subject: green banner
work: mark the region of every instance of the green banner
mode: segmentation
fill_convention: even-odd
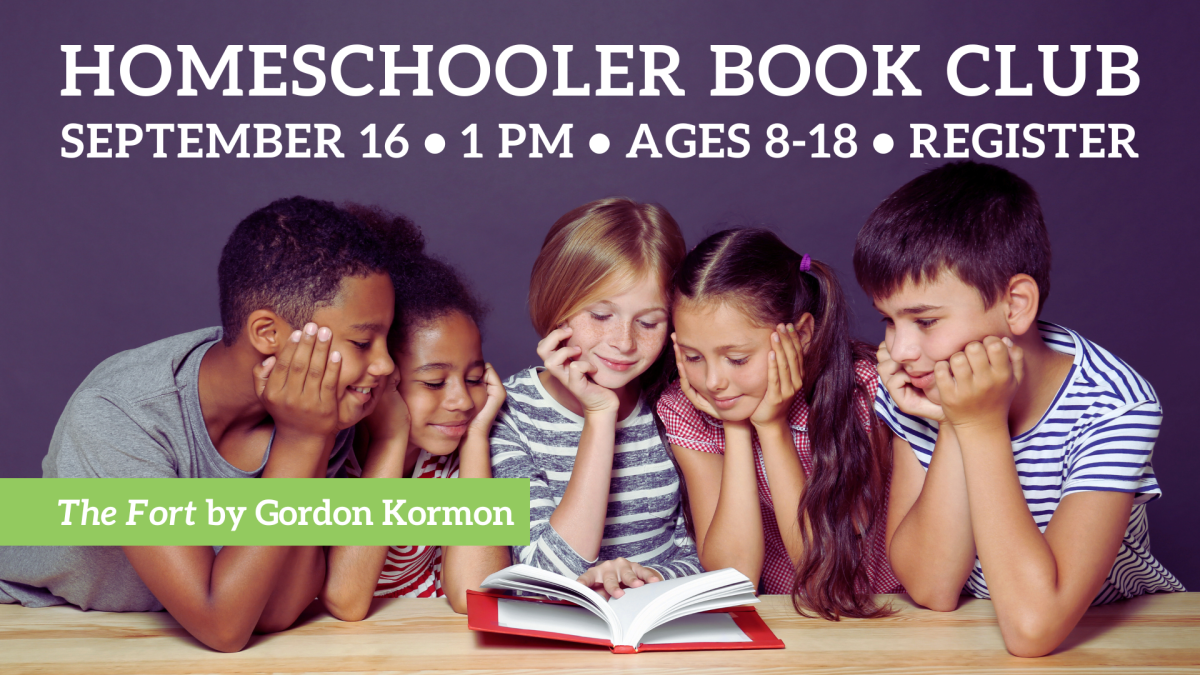
[[[525,479],[178,479],[108,479],[68,478],[64,479],[0,479],[0,545],[527,545],[529,541],[529,481]]]

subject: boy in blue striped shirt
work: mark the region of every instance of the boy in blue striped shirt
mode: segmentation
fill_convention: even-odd
[[[857,237],[854,264],[857,279],[885,319],[886,337],[879,350],[880,387],[875,410],[896,434],[887,533],[889,558],[896,574],[916,603],[942,612],[955,609],[961,593],[992,599],[1007,648],[1017,656],[1042,656],[1059,646],[1089,606],[1152,592],[1185,590],[1150,554],[1145,504],[1161,494],[1150,461],[1162,417],[1155,390],[1126,363],[1074,332],[1037,319],[1049,293],[1050,245],[1037,197],[1027,182],[997,166],[965,162],[948,164],[916,178],[892,194],[872,214]]]

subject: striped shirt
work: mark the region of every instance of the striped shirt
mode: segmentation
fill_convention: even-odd
[[[1124,538],[1112,569],[1092,605],[1096,605],[1153,592],[1185,591],[1184,586],[1151,555],[1145,504],[1161,495],[1150,460],[1163,416],[1154,388],[1123,361],[1073,331],[1045,322],[1039,322],[1041,337],[1052,350],[1073,356],[1073,365],[1051,405],[1036,426],[1012,439],[1013,455],[1024,496],[1037,526],[1044,532],[1062,498],[1075,492],[1108,491],[1134,493],[1134,503]],[[939,429],[935,422],[901,412],[883,386],[879,386],[875,409],[899,437],[909,442],[922,466],[928,469]],[[980,598],[990,598],[978,557],[963,591]]]
[[[681,501],[679,475],[659,434],[650,407],[641,399],[633,413],[617,423],[606,518],[598,558],[588,560],[575,551],[548,522],[561,500],[572,474],[584,420],[550,397],[538,377],[539,368],[531,368],[511,376],[505,383],[508,396],[491,431],[492,471],[496,478],[530,478],[530,546],[513,546],[513,560],[575,578],[602,561],[621,557],[652,568],[668,579],[702,572],[695,546],[686,529]]]
[[[657,408],[666,428],[668,440],[677,446],[702,452],[724,454],[725,438],[721,421],[695,409],[684,395],[677,381],[659,399]],[[761,577],[763,590],[768,594],[791,594],[796,571],[795,566],[784,545],[777,522],[761,447],[756,434],[753,441],[758,492],[764,535],[764,559]],[[885,536],[887,506],[885,500],[876,511],[873,531],[866,539],[867,574],[871,593],[896,593],[904,591],[887,561]],[[798,395],[789,410],[788,419],[794,445],[800,458],[805,475],[811,475],[813,468],[811,441],[808,430],[809,405]],[[869,431],[874,417],[870,411],[870,397],[878,387],[878,375],[873,363],[860,361],[855,363],[855,376],[858,386],[855,392],[855,421]]]
[[[393,546],[388,547],[384,564],[373,593],[377,597],[445,597],[442,580],[443,551],[441,546]],[[459,454],[457,450],[447,455],[433,455],[422,449],[413,470],[411,478],[457,478],[459,474]],[[361,470],[353,453],[347,467],[348,474],[357,477],[361,475]]]

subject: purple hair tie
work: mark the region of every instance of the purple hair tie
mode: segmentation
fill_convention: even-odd
[[[799,268],[800,272],[809,272],[811,265],[811,258],[809,254],[804,254],[801,262]]]

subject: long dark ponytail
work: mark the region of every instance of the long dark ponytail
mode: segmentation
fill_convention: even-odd
[[[883,616],[892,610],[877,604],[870,593],[867,571],[873,533],[886,524],[875,517],[886,503],[890,465],[883,425],[873,424],[870,432],[858,422],[856,394],[869,402],[875,395],[859,386],[855,373],[855,360],[874,360],[874,349],[850,336],[848,308],[835,274],[829,266],[815,260],[803,271],[803,258],[784,244],[773,232],[761,229],[733,229],[711,235],[689,253],[675,276],[676,299],[724,302],[741,310],[753,321],[768,326],[793,322],[808,312],[814,319],[814,334],[803,355],[805,378],[800,393],[810,407],[808,429],[814,463],[797,510],[803,550],[793,585],[793,604],[802,615],[810,611],[825,619]]]

